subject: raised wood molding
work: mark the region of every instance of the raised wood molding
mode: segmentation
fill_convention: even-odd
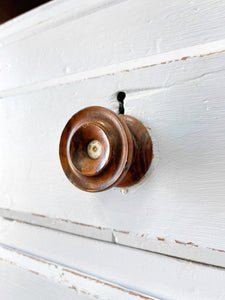
[[[16,249],[11,248],[5,245],[0,244],[0,259],[9,263],[17,266],[29,271],[30,272],[39,276],[43,276],[45,279],[53,281],[62,284],[75,291],[75,293],[88,296],[93,298],[110,299],[123,299],[132,300],[136,299],[145,300],[157,300],[157,298],[146,295],[138,292],[104,280],[91,276],[90,275],[68,267],[33,255]]]
[[[224,269],[178,259],[167,256],[104,242],[77,236],[59,231],[7,220],[0,218],[1,229],[0,242],[0,258],[27,270],[31,270],[38,277],[47,279],[51,282],[59,283],[68,287],[74,286],[78,290],[72,289],[75,295],[79,290],[83,290],[91,295],[98,295],[101,299],[142,299],[144,296],[151,299],[203,299],[224,298],[224,284],[225,276]],[[65,273],[62,269],[69,270]]]
[[[4,217],[127,246],[224,267],[225,244],[224,237],[225,220],[224,187],[224,129],[225,23],[225,7],[223,1],[200,0],[196,1],[112,1],[106,0],[92,1],[56,0],[0,26],[0,86],[0,135],[2,143],[0,149],[0,201],[1,213]],[[119,105],[115,95],[120,90],[126,91],[125,112],[141,120],[152,136],[154,157],[150,170],[142,182],[129,190],[126,195],[114,190],[98,196],[86,196],[67,183],[61,170],[58,155],[58,147],[61,131],[72,114],[88,105],[101,105],[118,112]]]
[[[189,241],[180,240],[174,239],[174,240],[163,237],[151,236],[149,234],[130,232],[126,231],[94,226],[89,224],[80,223],[66,219],[56,218],[52,218],[44,215],[40,215],[33,213],[32,214],[0,208],[0,216],[10,220],[15,220],[19,222],[40,226],[57,230],[64,232],[104,241],[139,249],[151,251],[189,260],[225,268],[225,250],[201,246]]]

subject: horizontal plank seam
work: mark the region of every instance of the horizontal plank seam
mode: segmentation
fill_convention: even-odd
[[[225,267],[213,264],[201,262],[196,260],[189,259],[161,252],[153,251],[140,248],[134,246],[116,242],[116,237],[115,233],[118,232],[126,234],[130,234],[130,232],[116,230],[112,230],[112,232],[115,237],[112,242],[113,243],[121,247],[126,247],[136,249],[140,251],[145,251],[149,252],[154,253],[176,259],[184,261],[187,261],[196,264],[204,265],[210,267],[218,269],[225,269]],[[109,241],[92,237],[89,237],[65,231],[66,230],[61,230],[37,224],[21,221],[15,219],[11,219],[3,217],[5,219],[9,221],[13,221],[29,225],[49,229],[47,230],[52,230],[65,233],[67,234],[71,234],[76,236],[80,236],[84,238],[88,238],[96,240],[98,240],[105,243],[105,242],[109,243]],[[194,244],[190,242],[187,243],[176,241],[178,244],[185,245],[193,246]],[[163,238],[157,237],[157,240],[161,241],[165,241],[165,239]],[[207,248],[209,249],[216,250],[212,248],[211,248]],[[141,234],[142,237],[145,234]]]
[[[128,234],[133,234],[142,238],[146,237],[149,234],[144,234],[120,230],[107,228],[105,227],[91,225],[73,221],[67,219],[55,218],[50,218],[47,216],[32,213],[31,215],[39,217],[53,220],[63,222],[70,223],[76,225],[93,228],[99,230],[105,230],[110,231],[114,233],[119,232],[117,233]],[[36,223],[32,223],[30,222],[17,219],[14,217],[8,217],[2,216],[2,211],[3,209],[0,208],[0,216],[1,216],[4,218],[13,220],[24,223],[29,224],[39,225],[43,227],[48,228],[47,226]],[[175,239],[174,242],[177,244],[183,245],[187,246],[200,247],[200,246],[192,242],[188,242],[180,241]],[[218,249],[210,247],[203,247],[206,249],[213,250],[211,251],[216,251],[220,252],[225,253],[225,250],[221,249]],[[160,237],[156,237],[157,240],[160,241],[165,241],[168,239]],[[28,216],[31,214],[27,213]],[[28,219],[30,219],[29,216]],[[53,227],[48,227],[51,228]]]
[[[24,94],[38,90],[54,87],[58,85],[64,85],[79,81],[101,78],[102,77],[115,75],[116,73],[120,73],[133,71],[143,69],[155,67],[162,65],[167,65],[173,63],[185,61],[196,58],[201,58],[217,54],[225,53],[225,39],[220,41],[204,44],[198,45],[186,48],[179,49],[169,52],[146,57],[128,61],[95,69],[90,70],[71,74],[52,79],[34,83],[19,87],[12,88],[0,91],[0,98],[5,98],[17,95]]]
[[[220,73],[225,71],[225,67],[221,67],[221,68],[214,71],[205,72],[201,74],[191,78],[176,81],[176,83],[170,84],[163,86],[159,86],[152,88],[146,88],[138,89],[126,90],[126,103],[130,102],[128,101],[134,99],[136,100],[147,96],[149,96],[154,95],[161,92],[166,91],[174,87],[178,87],[184,84],[192,82],[202,78],[209,75],[216,74]]]
[[[32,261],[38,262],[40,264],[46,265],[54,269],[58,273],[61,280],[56,282],[61,283],[63,282],[63,273],[66,272],[72,274],[72,280],[66,283],[71,288],[77,292],[78,291],[85,294],[91,295],[91,293],[78,288],[73,285],[76,281],[76,277],[80,277],[86,280],[89,280],[97,284],[99,284],[111,289],[112,288],[129,295],[137,297],[141,299],[148,300],[156,300],[156,298],[134,290],[126,288],[116,283],[104,280],[97,277],[73,268],[63,265],[60,263],[52,261],[24,251],[19,249],[14,248],[4,244],[0,243],[0,260],[6,261],[11,264],[15,265],[33,273],[37,275],[44,276],[46,278],[46,272],[43,272],[41,268],[36,269],[34,264],[32,264]],[[25,257],[25,262],[23,266],[23,263],[21,257]],[[51,279],[52,275],[47,276],[49,280]],[[29,269],[24,266],[28,263]],[[14,253],[11,256],[10,253]]]
[[[144,246],[140,247],[134,246],[130,244],[125,243],[118,240],[117,233],[124,235],[131,235],[140,240],[141,245],[146,240],[162,243],[160,242],[164,242],[170,244],[174,246],[177,245],[192,248],[197,248],[200,250],[205,250],[209,251],[216,252],[223,254],[225,253],[225,249],[218,249],[211,247],[203,247],[194,243],[190,241],[187,242],[176,239],[173,240],[162,237],[149,237],[149,234],[144,234],[126,231],[95,226],[91,225],[58,218],[53,219],[43,215],[36,214],[32,214],[32,215],[40,218],[44,218],[49,219],[49,226],[41,223],[37,220],[31,220],[29,213],[24,213],[24,215],[27,214],[27,220],[22,219],[15,216],[10,216],[10,210],[0,208],[0,216],[8,220],[13,220],[22,223],[38,226],[63,232],[80,236],[91,238],[97,240],[101,240],[105,242],[109,242],[125,246],[142,250],[147,251],[158,253],[165,254],[172,257],[181,258],[188,261],[192,261],[203,264],[210,265],[218,267],[225,268],[224,266],[218,265],[213,263],[209,263],[205,262],[178,256],[166,253],[163,251],[155,251],[147,249]],[[80,226],[88,227],[100,231],[104,230],[111,233],[112,237],[110,240],[103,237],[90,235],[83,233],[74,232],[61,228],[59,229],[57,225],[51,225],[53,220],[56,222],[64,222]],[[16,214],[16,210],[12,212]]]

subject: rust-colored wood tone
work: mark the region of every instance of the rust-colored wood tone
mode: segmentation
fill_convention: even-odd
[[[103,107],[95,106],[85,108],[77,113],[69,120],[62,133],[60,144],[59,153],[62,167],[69,180],[76,186],[84,191],[93,192],[100,192],[114,186],[123,187],[128,187],[138,182],[146,173],[150,165],[152,157],[152,144],[150,136],[147,130],[141,122],[130,116],[122,115],[118,115],[112,111]]]
[[[117,185],[119,187],[128,187],[133,185],[139,181],[142,178],[149,168],[152,158],[152,142],[149,133],[145,127],[140,121],[133,117],[126,115],[119,115],[119,118],[123,119],[128,127],[133,137],[134,141],[134,153],[132,163],[124,179],[120,181]]]

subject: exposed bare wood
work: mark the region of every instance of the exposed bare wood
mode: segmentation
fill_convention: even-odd
[[[102,281],[110,283],[117,286],[124,287],[129,290],[138,291],[145,295],[150,295],[154,298],[165,299],[172,299],[176,300],[181,299],[187,300],[192,299],[203,299],[224,298],[225,294],[224,287],[225,274],[224,269],[186,261],[146,251],[141,251],[136,249],[99,241],[92,239],[76,236],[58,231],[2,219],[0,218],[1,231],[0,238],[0,244],[7,244],[11,250],[9,255],[20,264],[24,264],[28,255],[29,263],[24,268],[40,273],[39,278],[43,271],[42,267],[50,272],[47,275],[50,280],[56,278],[59,270],[51,264],[63,266],[75,272],[81,273],[91,277],[98,278]],[[86,285],[90,290],[91,294],[95,294],[95,280],[92,286],[88,284],[93,282],[87,280]],[[14,256],[14,251],[18,250],[26,255],[19,255]],[[73,283],[73,289],[81,286]],[[116,299],[108,294],[108,298],[113,300]],[[125,295],[123,292],[121,299],[126,299]],[[32,257],[37,258],[32,261]],[[107,291],[112,290],[108,287]],[[35,268],[32,267],[34,262]],[[75,279],[75,275],[71,278]]]
[[[217,249],[209,247],[204,247],[189,241],[181,241],[173,239],[151,236],[148,234],[144,234],[106,228],[96,227],[92,225],[79,223],[70,220],[60,219],[61,218],[54,219],[44,215],[32,214],[32,216],[28,213],[9,210],[0,208],[0,216],[10,220],[15,220],[17,221],[40,226],[74,234],[79,235],[114,243],[120,245],[124,245],[135,248],[152,251],[159,253],[165,253],[174,257],[179,257],[185,259],[217,266],[224,267],[225,269],[225,251],[221,249]]]
[[[76,292],[93,298],[108,299],[122,299],[123,297],[128,300],[130,299],[157,300],[157,299],[152,297],[126,288],[103,280],[89,275],[62,265],[54,263],[43,258],[35,257],[35,256],[7,246],[0,244],[0,259],[9,263],[15,265],[33,273],[33,274],[43,276],[48,279],[64,285],[72,289]]]
[[[73,289],[69,289],[61,284],[48,280],[44,277],[40,276],[39,273],[31,270],[26,270],[16,266],[16,265],[2,260],[0,258],[0,281],[1,299],[8,300],[16,299],[31,300],[29,299],[36,300],[44,299],[53,300],[90,300],[90,297],[80,294],[76,293]]]

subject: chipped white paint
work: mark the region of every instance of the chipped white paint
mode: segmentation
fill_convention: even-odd
[[[135,248],[152,251],[159,253],[166,253],[167,255],[176,256],[185,259],[205,263],[216,266],[225,267],[225,252],[224,250],[207,247],[195,244],[189,241],[180,241],[175,239],[152,236],[149,234],[143,234],[125,231],[121,231],[109,228],[96,227],[89,224],[83,224],[74,222],[70,220],[60,219],[61,218],[55,219],[42,215],[32,214],[4,209],[0,209],[0,215],[9,220],[15,220],[29,224],[37,225],[77,235],[93,238],[120,245],[124,245]]]
[[[223,115],[223,99],[224,89],[223,80],[225,65],[224,52],[208,56],[183,60],[172,63],[94,79],[8,98],[1,101],[0,133],[3,143],[0,151],[1,171],[0,175],[2,186],[0,191],[1,207],[13,210],[12,215],[17,219],[23,218],[23,212],[27,214],[24,221],[35,223],[86,236],[113,242],[112,230],[131,232],[129,236],[118,236],[118,243],[211,264],[224,266],[224,236],[223,198],[224,192],[223,175],[224,143],[223,134],[225,125]],[[142,182],[135,187],[129,189],[126,195],[121,194],[119,188],[94,195],[80,191],[70,184],[62,172],[58,156],[58,145],[62,129],[72,114],[85,106],[98,104],[117,111],[116,93],[118,86],[126,91],[125,108],[126,112],[140,119],[150,130],[154,147],[154,160],[149,172]],[[47,215],[46,219],[34,217],[36,215]],[[199,140],[201,140],[202,154],[199,153]],[[165,239],[165,243],[158,241],[157,237]],[[89,225],[83,227],[79,223]],[[133,234],[140,238],[134,239]],[[174,241],[181,241],[181,245]],[[99,231],[98,226],[104,229]],[[206,172],[209,167],[210,173]],[[141,237],[144,233],[145,239]]]
[[[144,300],[157,300],[157,299],[145,294],[134,291],[104,280],[91,276],[90,275],[67,267],[58,263],[55,263],[46,259],[34,256],[29,253],[27,253],[8,247],[5,245],[0,244],[0,259],[4,261],[8,262],[31,272],[37,275],[45,277],[47,279],[66,286],[72,289],[77,293],[83,295],[88,296],[93,299],[95,298],[105,300],[111,299]]]
[[[69,289],[65,286],[58,283],[53,282],[32,272],[18,267],[14,264],[6,262],[1,259],[0,262],[0,283],[1,299],[8,300],[22,299],[23,300],[38,300],[42,299],[55,300],[90,300],[90,297],[75,293],[73,289]]]
[[[32,258],[27,265],[22,254],[30,255],[34,258],[38,258],[45,261],[61,266],[65,266],[72,270],[78,270],[78,273],[85,274],[89,277],[98,278],[102,281],[109,282],[116,286],[126,287],[127,290],[132,290],[145,295],[150,295],[154,298],[179,300],[200,299],[208,300],[215,299],[224,299],[225,295],[224,285],[225,277],[225,273],[223,269],[185,261],[166,256],[103,242],[63,233],[58,231],[6,220],[0,218],[0,243],[9,245],[15,252],[19,250],[19,256],[14,256],[13,250],[10,254],[6,251],[7,256],[10,260],[16,257],[15,262],[29,270],[33,267]],[[44,271],[49,268],[51,273],[46,275],[51,281],[57,279],[58,269],[48,265],[44,267]],[[96,294],[96,288],[95,284],[91,286],[87,279],[85,288],[92,294]],[[77,285],[77,280],[75,283],[76,276],[69,278],[68,285]],[[35,272],[43,271],[42,262],[40,262],[40,270],[38,270],[38,261],[35,261]],[[126,293],[121,293],[121,298],[113,298],[109,297],[110,300],[119,299],[126,299]],[[135,300],[141,300],[138,296]],[[2,257],[5,258],[5,251]]]
[[[74,234],[88,237],[103,240],[109,242],[113,242],[112,229],[108,228],[94,226],[90,224],[79,223],[71,220],[58,218],[51,218],[47,216],[34,213],[31,214],[19,211],[15,211],[7,209],[0,208],[0,215],[5,218],[12,220],[18,220],[23,222],[46,227],[66,232]]]
[[[0,53],[0,158],[0,203],[2,215],[47,227],[85,236],[224,267],[225,243],[224,237],[225,231],[225,190],[224,185],[225,169],[224,140],[225,122],[224,86],[225,68],[225,2],[216,0],[172,1],[97,1],[62,1],[58,0],[0,27],[1,48]],[[127,195],[116,189],[93,195],[80,191],[70,184],[62,172],[58,156],[58,146],[61,133],[66,123],[75,112],[88,105],[101,105],[118,112],[116,97],[118,90],[126,90],[125,112],[141,120],[148,129],[153,139],[154,159],[149,172],[140,184],[129,189]]]
[[[59,77],[46,80],[29,84],[3,90],[0,89],[0,98],[6,98],[12,96],[14,96],[52,87],[89,79],[93,79],[122,72],[122,73],[149,67],[154,67],[158,65],[171,63],[197,57],[202,57],[225,52],[225,39],[221,40],[204,44],[200,44],[190,47],[177,49],[169,52],[154,55],[143,58],[137,58],[137,59],[115,64],[84,71],[82,72],[77,72],[70,74],[63,74]]]

